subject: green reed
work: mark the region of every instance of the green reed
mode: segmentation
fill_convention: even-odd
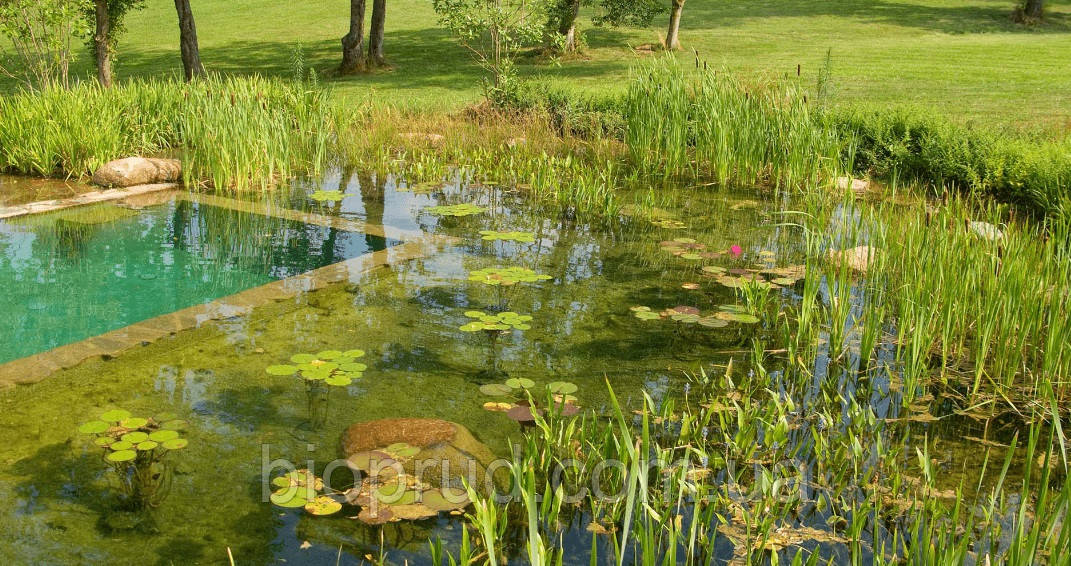
[[[182,161],[187,185],[207,183],[215,187],[240,189],[263,188],[299,173],[320,171],[326,162],[335,133],[335,120],[322,90],[310,84],[257,77],[225,78],[215,76],[188,84],[174,79],[126,82],[108,90],[87,82],[68,89],[23,92],[0,99],[0,167],[9,172],[48,176],[87,177],[108,160],[135,155],[179,157]]]
[[[713,180],[722,185],[770,185],[781,188],[803,188],[826,182],[837,175],[842,142],[835,130],[824,125],[811,107],[798,80],[784,80],[762,85],[744,85],[727,73],[720,73],[704,68],[690,73],[673,58],[660,58],[636,71],[622,110],[628,122],[626,142],[636,167],[647,174]]]

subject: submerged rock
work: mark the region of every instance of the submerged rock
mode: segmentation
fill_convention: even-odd
[[[829,255],[831,261],[836,264],[844,264],[853,270],[865,274],[874,261],[878,258],[880,250],[867,246],[860,246],[845,250],[830,250]]]
[[[488,447],[479,441],[462,425],[445,420],[414,418],[392,418],[353,424],[342,435],[342,451],[350,461],[367,460],[368,455],[385,454],[385,448],[395,445],[408,445],[418,450],[410,457],[398,461],[408,474],[417,476],[427,484],[438,487],[461,487],[461,477],[468,476],[472,485],[487,485],[487,471],[495,457]],[[364,469],[364,463],[353,467]]]
[[[94,173],[92,183],[107,187],[127,187],[139,185],[176,182],[180,180],[182,171],[181,162],[175,159],[130,157],[112,161],[105,164]]]

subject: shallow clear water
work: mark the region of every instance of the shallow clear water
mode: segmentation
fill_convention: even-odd
[[[287,277],[386,247],[389,242],[382,238],[178,200],[136,211],[111,204],[71,209],[50,214],[0,221],[0,288],[7,290],[0,299],[0,327],[10,329],[7,340],[0,342],[0,363],[19,358]]]
[[[741,258],[722,260],[727,269],[768,261],[784,266],[799,263],[799,242],[780,225],[779,206],[754,193],[677,190],[664,214],[688,223],[687,234],[628,217],[615,227],[596,227],[562,216],[540,214],[511,192],[453,183],[428,195],[412,194],[391,180],[337,173],[322,180],[298,183],[291,192],[272,196],[275,205],[459,238],[457,245],[322,289],[178,334],[110,360],[94,360],[56,374],[39,384],[0,393],[0,492],[1,558],[13,563],[226,564],[228,548],[238,564],[358,564],[381,550],[380,529],[352,520],[353,510],[324,519],[270,505],[261,490],[265,463],[280,458],[319,469],[340,456],[339,435],[352,423],[387,417],[430,417],[459,422],[499,455],[505,455],[518,426],[503,414],[485,411],[479,388],[491,368],[541,384],[563,379],[579,385],[578,402],[597,411],[607,407],[606,382],[632,407],[645,391],[658,399],[682,394],[686,373],[745,358],[752,339],[773,331],[758,325],[738,325],[683,334],[671,325],[638,321],[628,309],[636,304],[659,308],[695,304],[698,296],[680,285],[694,281],[704,282],[704,305],[737,301],[731,289],[706,284],[699,272],[659,249],[659,242],[684,235],[702,239],[713,249],[742,248]],[[175,456],[176,474],[172,492],[159,508],[133,519],[117,508],[101,452],[76,431],[79,425],[116,406],[145,416],[169,411],[190,422],[190,447]],[[493,290],[466,281],[467,271],[501,265],[523,265],[551,276],[551,281],[517,288],[509,304],[512,310],[533,315],[532,330],[504,335],[494,356],[484,336],[459,331],[466,310],[488,308],[500,300]],[[323,424],[311,426],[306,390],[298,378],[267,375],[264,369],[297,353],[350,348],[366,349],[368,369],[356,383],[330,392]],[[391,564],[428,563],[427,538],[441,535],[449,548],[458,543],[461,526],[457,518],[391,523],[382,529],[382,546]],[[578,517],[565,537],[567,563],[588,563],[589,534]],[[438,218],[423,211],[428,205],[472,202],[491,208],[488,214],[464,218]],[[481,242],[478,232],[485,229],[534,231],[536,243]],[[255,243],[262,233],[259,225],[245,225],[218,241]],[[315,204],[306,195],[316,189],[343,190],[348,197],[337,203]],[[295,233],[295,249],[314,250],[322,243],[316,231]],[[871,401],[886,416],[896,416],[897,404],[877,393]],[[964,459],[959,446],[946,442],[934,457]],[[512,562],[522,562],[519,533],[509,533]],[[944,421],[927,426],[932,435],[950,424]],[[732,548],[720,548],[723,563],[732,557]],[[785,288],[780,299],[793,301],[793,291]],[[601,552],[600,563],[608,563],[612,554]]]

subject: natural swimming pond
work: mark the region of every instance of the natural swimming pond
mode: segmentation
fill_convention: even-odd
[[[7,339],[0,343],[0,363],[43,351],[270,282],[385,248],[390,244],[386,238],[177,199],[140,209],[104,204],[0,221],[0,287],[6,290],[0,303],[0,327],[10,329]]]
[[[14,563],[226,563],[228,549],[238,563],[359,563],[386,553],[389,564],[430,563],[428,539],[438,536],[453,550],[460,544],[462,521],[453,515],[374,526],[355,519],[356,508],[326,518],[270,504],[263,495],[263,472],[278,458],[318,470],[340,456],[339,439],[350,424],[388,417],[438,418],[463,424],[496,455],[505,456],[521,431],[506,414],[484,409],[490,398],[481,387],[512,379],[575,384],[578,404],[602,416],[613,414],[607,383],[626,407],[637,408],[646,393],[659,403],[684,403],[706,386],[693,376],[726,374],[731,360],[740,365],[735,380],[755,379],[781,404],[792,398],[803,403],[761,417],[787,426],[779,443],[802,453],[821,450],[819,430],[846,430],[862,439],[854,465],[862,469],[875,462],[874,445],[888,439],[931,435],[942,440],[929,454],[944,473],[941,486],[955,485],[981,456],[960,437],[983,434],[981,424],[953,415],[938,421],[906,419],[888,426],[898,434],[872,434],[874,423],[859,416],[858,405],[871,406],[879,419],[909,417],[888,374],[869,380],[838,379],[829,361],[814,369],[814,383],[804,387],[783,379],[776,363],[761,378],[743,361],[781,332],[775,314],[760,322],[735,308],[747,303],[732,278],[758,276],[775,284],[770,305],[800,301],[797,276],[807,250],[764,193],[680,190],[652,219],[628,216],[611,227],[539,210],[513,191],[462,181],[414,187],[390,177],[335,175],[272,197],[270,206],[457,238],[452,244],[417,257],[404,257],[336,284],[260,306],[130,351],[112,360],[96,359],[59,372],[39,384],[0,393],[0,497],[9,504],[0,509],[0,525],[8,532],[0,556]],[[139,415],[185,421],[189,445],[175,457],[171,492],[158,508],[134,514],[116,505],[113,473],[79,425],[118,407]],[[197,210],[197,254],[238,281],[294,273],[322,260],[327,248],[338,260],[361,248],[362,235],[335,234],[351,244],[324,247],[325,232],[262,219],[228,222],[230,211]],[[274,375],[267,368],[312,362],[293,356],[307,353],[326,359],[358,358],[361,376],[333,388],[314,405],[306,384],[293,375]],[[805,546],[846,562],[840,518],[813,503],[794,522],[813,531]],[[590,515],[563,515],[557,528],[567,564],[591,563]],[[502,311],[532,316],[490,342],[484,332],[466,332],[474,311]],[[482,283],[497,267],[521,267],[546,276],[507,287]],[[509,563],[524,563],[523,527],[518,521],[503,537]],[[833,397],[826,382],[862,401],[834,399],[839,423],[813,418],[823,400]],[[711,563],[727,563],[737,555],[728,533],[711,545]],[[169,235],[170,218],[182,205],[167,205],[159,231]],[[758,453],[742,467],[758,475],[765,463]],[[468,216],[436,215],[430,207],[455,206],[450,212],[478,212]],[[323,189],[344,191],[331,201],[308,198]],[[1010,430],[988,436],[990,442],[1008,442]],[[597,563],[617,563],[603,545]],[[742,444],[768,433],[740,432]],[[741,393],[729,388],[723,398],[740,400]],[[841,473],[816,466],[806,474]]]

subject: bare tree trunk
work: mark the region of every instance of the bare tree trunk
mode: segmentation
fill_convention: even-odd
[[[95,55],[99,82],[104,87],[110,87],[112,83],[112,72],[111,49],[109,42],[111,23],[107,4],[107,0],[94,0],[96,25],[94,39]]]
[[[1023,10],[1023,14],[1026,19],[1033,20],[1038,20],[1042,18],[1043,12],[1043,0],[1026,0]]]
[[[666,48],[670,50],[677,50],[681,47],[679,39],[679,30],[682,11],[686,0],[672,0],[672,4],[669,27],[666,39]]]
[[[178,15],[180,30],[180,45],[185,77],[188,82],[205,74],[205,70],[200,58],[195,22],[189,0],[175,0],[175,4]]]
[[[386,8],[386,0],[374,0],[371,21],[369,39],[369,59],[371,63],[377,66],[384,66],[386,61],[383,49],[383,43],[385,30]]]
[[[576,21],[579,14],[580,4],[580,0],[566,0],[567,4],[562,8],[561,19],[559,22],[558,33],[562,40],[562,47],[564,51],[572,52],[577,50],[576,31]]]
[[[340,66],[340,73],[351,73],[363,70],[365,65],[364,48],[364,25],[366,0],[350,0],[350,27],[348,33],[341,38],[342,48],[342,62]]]

